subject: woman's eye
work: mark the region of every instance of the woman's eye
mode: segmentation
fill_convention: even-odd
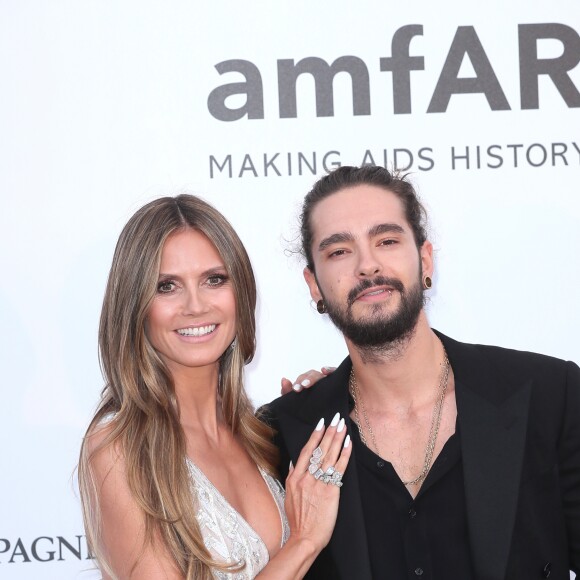
[[[168,293],[173,291],[175,287],[175,283],[171,281],[164,281],[159,283],[157,288],[159,293]]]
[[[228,278],[224,275],[219,274],[221,275],[213,275],[208,278],[208,285],[214,287],[220,286],[226,282]]]

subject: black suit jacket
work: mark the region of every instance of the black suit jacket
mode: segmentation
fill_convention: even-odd
[[[569,570],[580,571],[580,369],[573,363],[541,355],[489,346],[460,343],[438,333],[446,348],[454,373],[472,563],[477,580],[531,580],[536,579],[569,580]],[[265,407],[264,417],[276,431],[276,441],[281,453],[281,477],[285,479],[290,458],[295,463],[303,446],[321,417],[328,423],[337,411],[344,417],[348,415],[348,381],[352,362],[347,358],[335,372],[311,389],[281,397]],[[325,579],[372,580],[371,571],[354,454],[344,475],[337,523],[330,543],[320,555],[308,574],[308,578]]]

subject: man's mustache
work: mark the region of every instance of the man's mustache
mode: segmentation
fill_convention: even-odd
[[[367,279],[362,280],[348,293],[347,300],[349,307],[353,304],[359,294],[368,289],[379,286],[389,286],[403,295],[405,289],[403,284],[399,279],[381,276],[379,276],[371,280]]]

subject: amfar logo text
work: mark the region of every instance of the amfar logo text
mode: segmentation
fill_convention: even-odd
[[[568,74],[580,61],[580,37],[574,29],[562,23],[540,23],[518,25],[520,98],[521,109],[539,109],[539,76],[548,76],[568,107],[580,107],[580,93]],[[308,57],[296,62],[292,59],[277,60],[279,118],[297,118],[297,80],[300,75],[309,74],[314,78],[317,117],[334,117],[334,100],[333,79],[339,73],[349,73],[352,84],[353,115],[371,115],[369,69],[361,58],[354,56],[341,56],[331,64],[318,57]],[[473,26],[459,26],[455,34],[427,109],[427,113],[445,112],[453,95],[479,93],[485,96],[492,111],[511,110],[510,105],[481,42]],[[236,121],[246,116],[250,119],[264,119],[264,94],[261,74],[257,66],[251,61],[237,59],[224,61],[214,66],[221,76],[226,73],[241,73],[246,80],[221,85],[212,90],[208,98],[208,109],[212,116],[221,121]],[[411,114],[411,97],[412,91],[411,72],[425,70],[424,56],[411,56],[409,48],[414,37],[423,35],[423,26],[417,24],[400,27],[394,34],[391,45],[391,56],[379,59],[380,71],[392,73],[393,114]],[[538,41],[546,39],[560,41],[563,54],[554,58],[538,58]],[[460,67],[467,56],[475,73],[474,77],[459,77]],[[225,100],[234,95],[246,96],[246,102],[238,108],[229,108]]]

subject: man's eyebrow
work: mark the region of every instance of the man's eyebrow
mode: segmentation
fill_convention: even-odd
[[[335,233],[323,239],[318,246],[318,251],[323,251],[330,246],[337,243],[351,242],[354,241],[354,235],[350,232],[347,231]],[[394,223],[381,223],[370,228],[367,235],[372,238],[373,237],[387,233],[399,233],[401,234],[405,232],[404,228],[398,224]]]
[[[318,247],[318,251],[324,251],[328,247],[332,245],[337,243],[350,242],[354,240],[354,236],[349,232],[340,232],[331,235],[323,239],[320,243]]]
[[[403,227],[398,224],[394,223],[384,223],[373,226],[368,232],[369,237],[373,237],[387,233],[398,233],[403,234],[405,231]]]
[[[378,224],[369,229],[368,235],[370,239],[384,234],[396,233],[395,234],[405,234],[405,229],[398,224],[385,223],[383,224]],[[339,244],[345,242],[351,242],[354,240],[354,236],[349,232],[338,232],[323,239],[318,246],[318,251],[321,252],[334,244]]]

